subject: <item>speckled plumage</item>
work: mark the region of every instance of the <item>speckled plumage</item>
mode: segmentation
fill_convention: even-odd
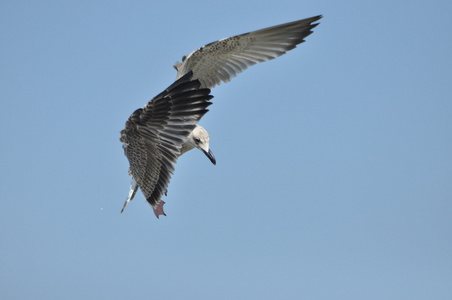
[[[195,79],[199,79],[202,87],[208,88],[212,88],[218,85],[222,82],[228,82],[239,73],[245,70],[249,67],[257,63],[273,59],[282,55],[288,51],[295,48],[298,44],[303,43],[305,38],[312,33],[312,29],[316,27],[319,23],[313,24],[313,22],[317,21],[323,16],[316,16],[310,18],[283,24],[235,36],[223,39],[206,45],[185,56],[182,63],[176,63],[175,67],[178,72],[177,78],[181,77],[189,71],[193,71]]]
[[[124,151],[129,161],[131,175],[144,194],[148,202],[155,208],[166,190],[177,159],[181,154],[182,146],[200,119],[208,111],[206,108],[212,103],[208,101],[212,98],[209,89],[201,89],[199,80],[190,80],[193,72],[189,72],[160,94],[153,99],[142,109],[136,110],[129,118],[121,135],[120,140],[123,144]]]

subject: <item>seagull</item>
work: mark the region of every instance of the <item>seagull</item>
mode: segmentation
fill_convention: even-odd
[[[127,205],[134,197],[139,187],[143,193],[147,201],[152,207],[157,218],[161,215],[165,215],[163,208],[164,202],[161,198],[166,195],[169,182],[178,158],[187,151],[196,148],[203,152],[215,166],[216,160],[210,148],[208,132],[204,128],[197,124],[207,111],[213,97],[210,93],[212,88],[222,83],[228,82],[238,74],[254,64],[267,61],[279,57],[304,42],[306,38],[319,23],[314,23],[321,19],[320,15],[309,18],[270,27],[219,40],[208,44],[183,57],[181,62],[177,62],[174,66],[177,72],[176,81],[165,90],[150,101],[141,109],[136,110],[126,122],[125,127],[120,133],[120,140],[123,145],[124,152],[129,162],[129,174],[131,178],[130,191],[121,211],[121,214]]]

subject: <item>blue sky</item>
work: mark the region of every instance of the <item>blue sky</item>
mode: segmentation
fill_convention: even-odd
[[[0,5],[0,120],[1,124],[0,221],[0,299],[452,299],[452,259],[452,5],[450,1],[293,1],[158,1],[2,1]],[[140,191],[122,215],[120,211],[129,189],[128,163],[119,142],[119,132],[130,114],[172,83],[177,75],[171,65],[200,46],[218,39],[323,13],[324,17],[308,41],[281,58],[252,67],[232,81],[213,89],[214,103],[200,123],[211,133],[211,148],[217,159],[216,167],[199,151],[190,151],[179,160],[165,200],[167,217],[156,218]]]

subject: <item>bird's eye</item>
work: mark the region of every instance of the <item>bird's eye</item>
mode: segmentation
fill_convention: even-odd
[[[194,139],[196,143],[200,143],[201,142],[199,138],[196,138]]]

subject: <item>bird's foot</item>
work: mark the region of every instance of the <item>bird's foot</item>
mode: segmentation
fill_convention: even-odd
[[[162,200],[158,201],[155,205],[154,207],[153,205],[154,214],[155,214],[158,219],[160,215],[162,215],[166,216],[166,215],[163,210],[163,205],[166,203]]]

